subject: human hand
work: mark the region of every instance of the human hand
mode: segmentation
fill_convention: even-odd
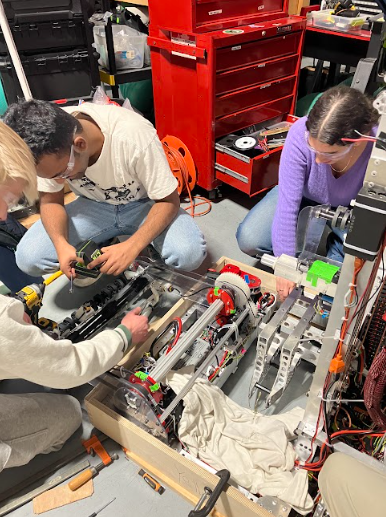
[[[149,326],[148,321],[148,317],[140,315],[141,311],[141,307],[136,307],[135,309],[126,314],[121,323],[123,325],[131,332],[132,338],[132,344],[134,345],[142,343],[146,340],[148,333]]]
[[[296,286],[297,285],[293,282],[289,280],[285,279],[281,277],[276,277],[276,288],[278,295],[280,301],[284,301]]]
[[[128,241],[102,248],[102,254],[94,260],[88,265],[88,269],[94,268],[97,266],[101,266],[99,270],[102,273],[116,276],[120,274],[130,266],[133,261],[137,258],[138,254],[133,245],[131,247],[131,239],[126,240]]]
[[[58,257],[60,269],[67,278],[70,279],[71,275],[75,276],[75,271],[73,267],[73,262],[83,262],[76,254],[76,250],[73,246],[66,242],[66,243],[61,245],[57,250]]]

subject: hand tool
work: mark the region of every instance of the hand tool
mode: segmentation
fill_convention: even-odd
[[[71,269],[70,280],[70,284],[69,293],[72,294],[73,294],[73,274]]]
[[[25,287],[16,293],[14,297],[19,300],[24,304],[26,313],[31,319],[34,324],[38,324],[38,314],[41,307],[44,293],[47,286],[63,274],[60,270],[45,280],[40,284],[32,284]]]
[[[84,455],[84,447],[77,448],[65,457],[60,459],[52,464],[38,471],[28,478],[24,480],[5,491],[0,493],[0,503],[10,499],[14,496],[17,496],[20,492],[24,491],[32,485],[36,483],[40,480],[45,479],[49,476],[52,475],[62,468],[68,466],[68,464],[78,458],[79,456]],[[100,433],[98,436],[93,435],[93,438],[100,443],[105,441],[109,438],[105,435]],[[84,468],[91,466],[88,461]],[[80,471],[72,473],[74,475]]]
[[[114,498],[103,506],[98,510],[97,511],[92,513],[89,517],[96,517],[99,513],[113,502],[114,502],[116,498],[114,496]]]
[[[88,469],[83,472],[78,476],[69,482],[68,486],[73,492],[83,485],[88,481],[96,476],[106,465],[104,462],[99,463],[99,464]],[[116,453],[111,456],[111,462],[118,459],[119,457]]]
[[[165,488],[157,481],[146,472],[142,469],[137,473],[145,480],[145,481],[150,487],[161,495],[165,492]]]
[[[88,460],[85,460],[72,467],[61,474],[60,474],[50,481],[24,495],[11,501],[5,505],[0,508],[0,517],[2,517],[31,501],[34,498],[52,488],[53,488],[87,468],[90,464]]]

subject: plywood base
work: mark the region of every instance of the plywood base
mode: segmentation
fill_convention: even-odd
[[[127,449],[131,458],[157,479],[180,494],[194,506],[202,495],[205,487],[212,489],[218,484],[218,478],[201,467],[183,457],[176,451],[155,438],[119,414],[113,409],[109,400],[109,389],[100,383],[86,398],[86,407],[92,424],[97,428]],[[215,517],[273,517],[269,512],[240,493],[236,488],[228,486],[226,491],[222,493],[211,515]],[[160,332],[174,317],[184,314],[192,302],[188,300],[180,300],[166,315],[157,322],[156,327],[147,341],[137,350],[131,350],[120,364],[134,365],[138,360],[149,348],[156,334]],[[222,257],[216,264],[215,268],[219,272],[228,262],[237,265],[244,271],[257,276],[261,278],[263,290],[275,290],[275,279],[273,275],[243,264],[237,261]]]

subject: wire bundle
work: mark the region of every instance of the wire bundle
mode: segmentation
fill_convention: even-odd
[[[189,212],[192,217],[199,217],[205,215],[211,211],[212,205],[210,201],[204,197],[200,196],[192,196],[192,191],[196,184],[196,175],[195,164],[189,151],[182,141],[173,136],[167,136],[162,141],[165,153],[172,171],[178,182],[178,191],[179,195],[187,194],[190,202],[189,206],[184,209]],[[205,204],[208,208],[197,213],[196,208]]]

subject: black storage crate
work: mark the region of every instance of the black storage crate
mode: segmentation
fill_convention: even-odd
[[[83,17],[75,17],[72,19],[68,19],[57,21],[49,21],[31,24],[10,25],[16,46],[19,52],[28,52],[30,53],[38,51],[42,52],[57,49],[86,46],[86,38]],[[7,55],[7,48],[2,31],[0,30],[0,54]]]
[[[31,56],[21,56],[22,63],[33,97],[38,99],[47,100],[53,100],[65,98],[81,98],[85,96],[89,96],[92,88],[92,83],[90,67],[90,59],[86,50],[75,50],[70,52],[61,52],[42,54]],[[4,91],[9,104],[17,101],[19,97],[23,97],[15,71],[8,57],[0,57],[0,70]]]
[[[3,0],[4,9],[9,22],[16,25],[27,23],[36,23],[46,21],[54,21],[68,19],[72,19],[77,16],[83,17],[82,4],[88,15],[92,14],[95,1],[91,0]]]

